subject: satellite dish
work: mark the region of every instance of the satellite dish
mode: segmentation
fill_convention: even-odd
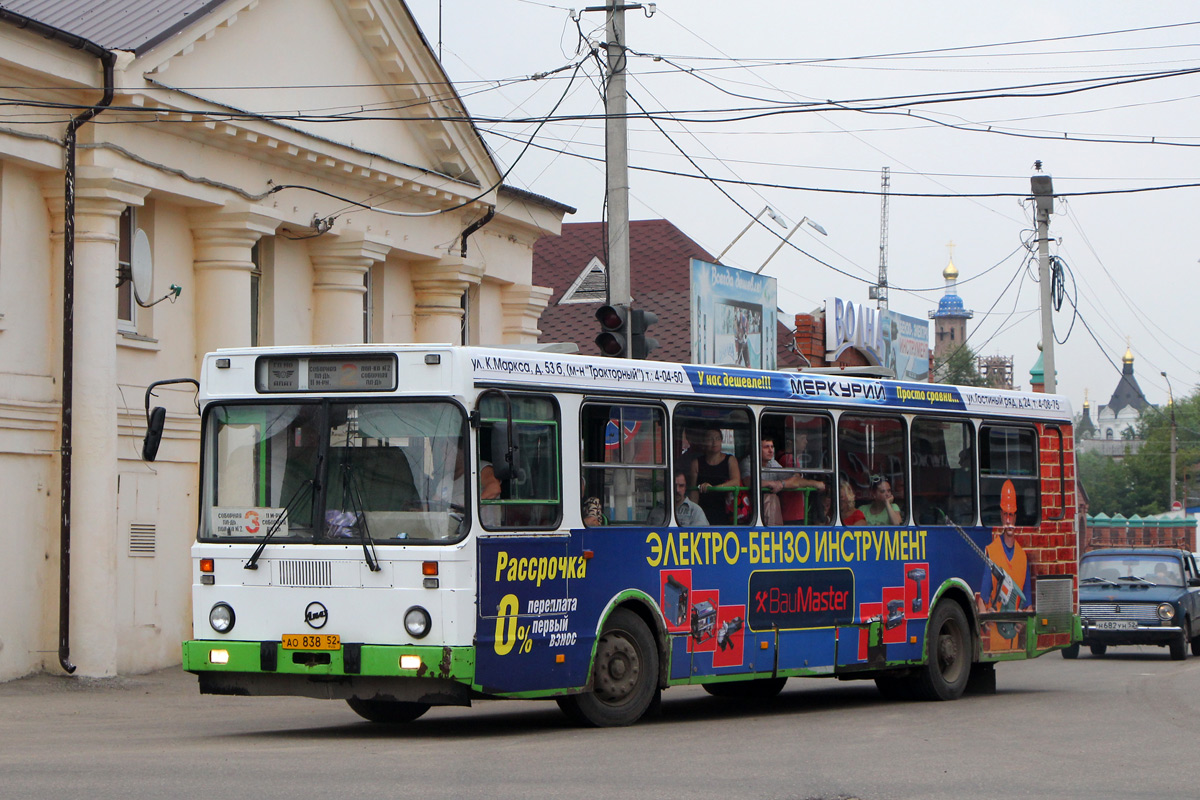
[[[134,234],[131,258],[131,275],[135,298],[139,305],[145,306],[151,301],[153,292],[153,269],[151,249],[148,237],[144,230],[138,228]]]

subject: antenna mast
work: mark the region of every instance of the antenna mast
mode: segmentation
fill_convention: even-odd
[[[877,284],[869,289],[869,298],[877,301],[877,305],[880,310],[886,310],[888,306],[887,256],[888,244],[890,170],[886,165],[881,171],[881,208],[880,225],[879,268]]]

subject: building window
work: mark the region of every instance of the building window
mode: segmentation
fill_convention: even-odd
[[[262,267],[262,253],[261,240],[253,245],[251,252],[251,260],[253,264],[250,277],[250,302],[251,346],[258,346],[260,342]]]
[[[363,298],[363,319],[362,342],[368,343],[372,342],[373,308],[374,299],[373,295],[372,271],[369,267],[364,273],[363,278],[364,289]]]
[[[117,290],[117,318],[118,330],[127,331],[136,331],[136,307],[132,278],[132,259],[133,237],[135,226],[135,215],[133,207],[127,206],[120,216],[118,231]]]

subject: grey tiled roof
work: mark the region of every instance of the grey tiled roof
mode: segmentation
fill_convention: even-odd
[[[143,52],[181,30],[193,21],[227,1],[220,0],[2,0],[0,7],[67,33],[73,34],[108,49]]]

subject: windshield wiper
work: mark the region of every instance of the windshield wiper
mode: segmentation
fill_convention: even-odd
[[[305,491],[314,489],[316,485],[315,479],[308,479],[301,483],[285,505],[282,513],[269,528],[249,560],[244,564],[244,569],[255,570],[259,567],[257,563],[267,543],[297,505]],[[318,471],[320,467],[320,459],[318,459]]]
[[[361,493],[357,478],[357,474],[353,469],[351,462],[353,456],[348,456],[348,460],[342,464],[343,492],[343,499],[348,499],[351,507],[350,511],[354,516],[361,532],[361,539],[365,560],[368,567],[372,572],[381,571],[373,539],[370,534],[369,527],[361,498]]]
[[[1129,576],[1122,576],[1118,579],[1121,581],[1135,581],[1146,584],[1151,585],[1158,585],[1152,581],[1136,576],[1131,575]]]
[[[1113,585],[1117,585],[1116,582],[1111,579],[1093,576],[1080,579],[1080,583],[1101,583]]]

